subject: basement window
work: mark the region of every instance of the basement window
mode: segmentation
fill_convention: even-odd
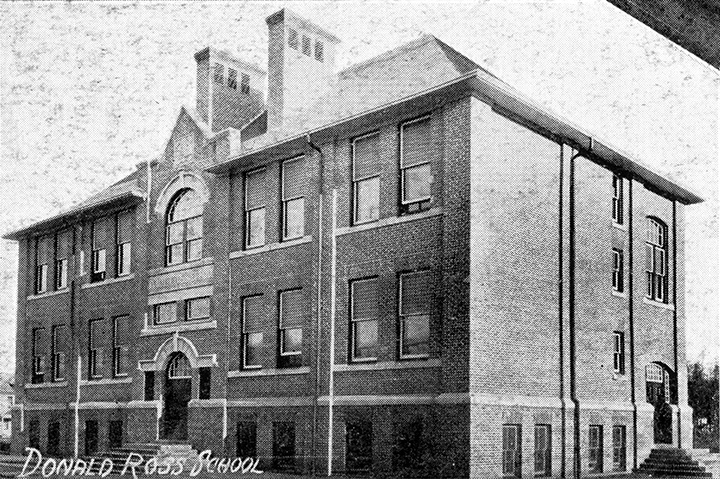
[[[324,56],[324,45],[322,41],[316,40],[315,45],[315,59],[320,62],[323,62]]]
[[[214,74],[213,76],[215,83],[223,84],[224,82],[224,67],[223,65],[219,63],[215,63],[214,66]]]
[[[290,28],[288,31],[288,46],[293,49],[297,50],[298,48],[298,34],[297,30]]]
[[[302,53],[307,56],[311,56],[311,41],[309,37],[303,34],[302,39]]]
[[[228,68],[228,79],[227,86],[232,89],[236,90],[237,88],[237,70],[236,70],[232,68]]]

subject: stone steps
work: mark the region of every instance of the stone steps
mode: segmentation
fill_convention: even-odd
[[[656,448],[651,451],[650,455],[639,467],[637,472],[648,474],[652,476],[679,477],[712,477],[711,473],[707,472],[704,467],[700,466],[685,450],[677,448]]]

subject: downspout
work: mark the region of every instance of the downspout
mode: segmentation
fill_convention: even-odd
[[[558,304],[559,326],[559,396],[561,404],[561,469],[560,478],[566,478],[566,413],[564,375],[564,352],[563,335],[564,327],[563,290],[564,292],[563,283],[564,278],[563,269],[564,265],[563,258],[563,217],[564,213],[563,208],[564,145],[560,145],[559,168],[558,229],[558,257],[559,261],[558,278],[558,296],[559,300]]]
[[[332,476],[333,423],[334,391],[334,348],[336,301],[336,290],[337,246],[336,230],[337,216],[337,189],[333,189],[332,202],[331,244],[331,271],[330,278],[331,282],[330,303],[330,314],[329,349],[330,353],[329,364],[328,399],[328,423],[327,476]]]
[[[633,470],[637,469],[638,465],[637,457],[638,447],[638,423],[635,384],[635,354],[634,331],[634,249],[633,188],[633,181],[631,178],[628,183],[628,241],[629,245],[628,286],[629,322],[629,341],[630,363],[630,378],[631,400],[633,411]]]
[[[146,224],[150,224],[151,220],[151,209],[150,202],[152,187],[152,161],[148,158],[146,166],[147,172],[146,198]]]
[[[232,350],[231,341],[232,299],[232,276],[231,263],[229,253],[231,249],[230,216],[228,212],[228,222],[227,247],[228,253],[225,257],[227,258],[227,282],[228,290],[226,323],[227,321],[226,348],[226,379],[227,373],[230,369],[230,351]],[[227,380],[225,380],[226,387],[225,396],[223,403],[223,447],[226,454],[229,454],[229,445],[227,441],[228,435],[228,418],[227,395]],[[232,179],[230,174],[228,174],[228,201],[230,204],[230,196],[232,192]]]
[[[573,475],[574,479],[580,479],[581,464],[580,429],[580,405],[577,395],[576,362],[575,319],[575,259],[576,255],[575,238],[575,159],[582,154],[579,152],[570,157],[569,172],[569,275],[568,289],[569,341],[570,379],[570,393],[571,399],[574,404],[574,440]],[[589,147],[592,149],[592,138]]]
[[[315,477],[317,458],[316,450],[317,444],[317,427],[318,405],[320,390],[321,358],[320,351],[321,342],[322,300],[322,280],[323,234],[323,204],[324,156],[322,150],[312,142],[309,133],[306,136],[307,144],[319,154],[318,178],[317,182],[318,194],[318,228],[317,239],[318,243],[317,262],[316,311],[316,332],[315,343],[316,369],[312,415],[311,447],[312,457],[311,473]]]
[[[675,398],[679,397],[678,385],[679,371],[678,348],[678,343],[677,310],[678,306],[677,301],[677,201],[673,199],[672,208],[673,236],[673,255],[672,259],[673,271],[673,335],[675,382]],[[676,401],[677,405],[677,422],[678,448],[682,448],[681,433],[681,413],[679,405],[679,401]],[[672,397],[667,400],[673,401]]]

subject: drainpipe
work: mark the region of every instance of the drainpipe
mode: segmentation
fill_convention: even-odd
[[[318,403],[320,391],[321,357],[320,352],[322,324],[322,268],[323,246],[323,199],[324,155],[321,149],[311,141],[309,132],[306,136],[307,144],[319,154],[317,187],[318,191],[318,228],[317,239],[318,243],[317,262],[316,311],[316,335],[315,342],[316,370],[312,416],[311,446],[312,458],[311,473],[315,477],[317,457],[316,450]]]
[[[678,309],[677,298],[677,201],[673,199],[672,208],[673,236],[673,256],[672,260],[673,270],[673,336],[674,358],[675,380],[675,397],[679,398],[678,383],[679,373],[678,346],[677,307]],[[682,447],[681,434],[681,414],[679,402],[677,401],[677,432],[678,438],[677,444],[678,449]],[[668,398],[670,402],[673,398]]]
[[[629,325],[630,377],[631,401],[633,409],[633,470],[637,469],[638,465],[637,457],[638,445],[637,406],[636,402],[635,381],[635,358],[634,335],[634,252],[633,189],[633,181],[631,178],[628,182],[628,237],[629,249],[628,282]]]
[[[574,404],[574,440],[573,475],[574,479],[580,479],[581,464],[580,429],[580,404],[577,395],[576,362],[575,319],[575,259],[576,255],[575,238],[575,159],[582,154],[579,152],[570,157],[569,172],[569,274],[568,293],[569,303],[568,307],[569,325],[570,394],[571,399]],[[592,138],[589,145],[592,150]]]
[[[327,476],[331,476],[332,472],[333,425],[334,387],[334,348],[336,301],[336,289],[337,247],[336,242],[337,204],[337,189],[333,189],[332,202],[331,246],[331,289],[329,347],[330,354],[329,361],[328,403],[328,425]]]
[[[232,275],[231,264],[229,253],[231,249],[230,245],[231,241],[230,228],[228,227],[228,233],[227,237],[228,253],[225,257],[227,258],[227,283],[228,291],[226,320],[227,324],[226,345],[226,371],[230,371],[230,351],[232,350],[231,335],[232,305]],[[225,381],[226,387],[225,396],[223,404],[223,447],[225,454],[229,454],[229,445],[227,441],[228,435],[228,418],[227,395],[227,381]],[[229,197],[232,190],[232,184],[231,175],[228,175],[228,191]],[[227,224],[230,225],[230,219],[228,214],[228,220]],[[227,378],[227,372],[225,374]]]
[[[76,398],[74,411],[75,417],[74,444],[74,457],[77,459],[79,456],[79,413],[80,395],[81,387],[80,389],[81,366],[81,355],[78,353],[77,364],[76,389]]]
[[[564,145],[561,145],[559,159],[559,188],[558,209],[559,213],[558,220],[558,256],[559,260],[558,279],[558,289],[559,343],[559,396],[561,404],[561,471],[560,475],[564,479],[566,475],[566,412],[564,376],[564,346],[563,339],[564,333],[563,286],[564,274],[563,270],[564,266],[563,257],[563,217],[564,213],[563,209],[564,163]]]
[[[150,203],[152,187],[152,161],[148,158],[146,166],[147,172],[146,198],[146,224],[150,224],[151,220],[151,208]]]

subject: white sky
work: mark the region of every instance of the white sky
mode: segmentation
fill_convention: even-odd
[[[0,8],[0,231],[4,232],[48,216],[96,192],[133,169],[134,165],[158,154],[182,104],[194,105],[195,68],[193,54],[208,45],[227,49],[266,68],[267,58],[265,17],[284,5],[317,22],[341,38],[339,68],[345,67],[416,38],[422,32],[432,33],[529,96],[700,193],[707,202],[686,209],[686,285],[688,359],[716,357],[718,346],[718,216],[719,72],[605,1],[580,1],[427,3],[411,2],[285,2],[125,3],[121,2],[1,3]],[[17,247],[0,239],[0,370],[12,370],[16,296]]]

